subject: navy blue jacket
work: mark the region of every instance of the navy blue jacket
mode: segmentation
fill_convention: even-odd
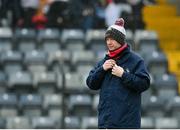
[[[89,88],[95,90],[99,90],[100,88],[100,96],[98,108],[98,127],[101,128],[140,128],[141,120],[141,92],[142,92],[148,89],[150,84],[150,78],[147,70],[144,64],[144,60],[139,56],[132,51],[131,52],[129,47],[123,51],[121,56],[120,58],[116,60],[116,64],[124,69],[124,72],[121,78],[111,74],[111,70],[105,71],[104,70],[102,66],[103,64],[109,57],[107,56],[101,61],[96,65],[94,69],[90,71],[89,76],[88,76],[86,81]]]

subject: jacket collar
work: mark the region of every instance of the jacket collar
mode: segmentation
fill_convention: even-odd
[[[119,65],[125,62],[130,56],[130,47],[128,44],[128,46],[121,54],[120,58],[116,59],[117,64],[119,64]],[[106,53],[105,60],[111,59],[110,58]]]

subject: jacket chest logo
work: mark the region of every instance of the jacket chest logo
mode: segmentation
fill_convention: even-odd
[[[127,68],[125,68],[125,72],[129,72],[128,73],[131,71]]]

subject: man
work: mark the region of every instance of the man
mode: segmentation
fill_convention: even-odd
[[[150,78],[147,70],[144,64],[144,60],[139,56],[132,51],[131,52],[130,48],[127,43],[125,43],[126,32],[124,28],[124,20],[121,18],[115,22],[115,24],[110,26],[107,30],[105,35],[105,39],[108,49],[108,53],[103,60],[102,60],[96,65],[94,69],[90,71],[89,75],[87,78],[87,84],[90,89],[96,90],[100,89],[100,96],[98,108],[98,127],[101,128],[140,128],[141,120],[141,93],[149,88],[150,82]]]

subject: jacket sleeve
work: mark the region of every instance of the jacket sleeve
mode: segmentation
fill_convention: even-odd
[[[90,71],[89,76],[87,78],[86,83],[89,88],[93,90],[97,90],[100,89],[102,81],[103,81],[104,77],[104,76],[106,72],[103,68],[101,64],[100,66],[100,62],[98,65],[96,65],[94,69]]]
[[[147,70],[144,64],[144,61],[142,60],[140,60],[136,66],[135,68],[135,72],[133,73],[125,72],[125,70],[121,78],[122,83],[131,90],[135,91],[139,93],[140,93],[148,89],[150,85],[150,78]]]

